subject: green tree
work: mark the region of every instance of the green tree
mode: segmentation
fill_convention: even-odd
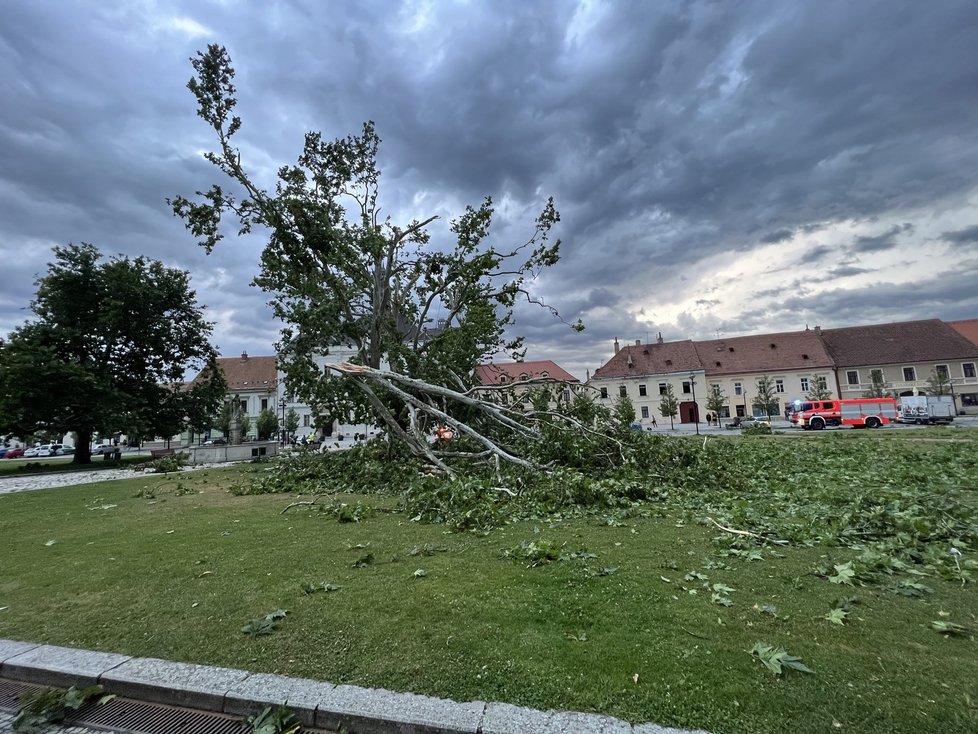
[[[260,412],[256,421],[256,432],[259,440],[268,440],[274,435],[278,428],[278,419],[275,413],[267,409]]]
[[[679,403],[671,384],[667,384],[665,393],[661,394],[660,399],[659,411],[662,416],[670,418],[670,427],[674,430],[674,418],[678,413],[679,407]]]
[[[874,369],[871,372],[871,386],[868,390],[863,392],[862,396],[868,398],[876,398],[891,397],[892,393],[886,389],[890,386],[885,382],[882,370]]]
[[[246,441],[251,431],[252,419],[244,411],[240,411],[238,415],[238,433],[239,441]]]
[[[290,435],[295,435],[296,432],[299,426],[300,420],[298,413],[293,408],[289,408],[286,415],[285,424],[285,430]]]
[[[54,260],[37,283],[36,299],[29,305],[35,317],[14,331],[0,347],[0,430],[26,437],[39,430],[59,435],[72,431],[77,439],[73,463],[90,463],[92,435],[124,430],[135,436],[171,435],[203,414],[212,412],[227,387],[216,365],[216,354],[208,340],[213,325],[205,320],[186,272],[164,267],[160,262],[142,257],[104,260],[95,245],[83,244],[54,248]],[[206,378],[186,388],[181,385],[186,370],[203,368]]]
[[[765,413],[768,419],[773,415],[779,413],[779,402],[776,391],[774,382],[769,376],[764,376],[757,381],[755,386],[756,394],[752,401],[752,406],[757,409]]]
[[[627,395],[620,395],[615,402],[612,412],[612,422],[616,429],[622,432],[630,430],[630,426],[635,420],[635,409],[633,403]]]
[[[528,290],[528,281],[558,261],[559,242],[549,243],[549,231],[560,219],[551,199],[547,202],[524,243],[501,247],[487,244],[494,212],[490,197],[477,207],[469,207],[450,224],[455,244],[430,248],[427,227],[439,217],[433,216],[399,225],[381,216],[377,155],[380,141],[372,122],[365,123],[361,134],[327,142],[319,132],[308,132],[296,164],[280,166],[274,191],[263,190],[247,173],[233,139],[243,123],[233,112],[237,102],[232,63],[224,47],[212,45],[191,60],[196,74],[187,85],[198,102],[198,113],[216,133],[218,150],[205,155],[235,186],[214,185],[194,202],[180,195],[169,202],[208,253],[222,240],[222,217],[231,216],[239,233],[260,229],[269,235],[255,283],[269,294],[272,311],[285,325],[276,348],[291,391],[326,413],[364,421],[367,408],[391,433],[418,453],[435,460],[425,434],[412,432],[407,406],[438,419],[462,405],[479,407],[467,391],[475,385],[474,366],[496,353],[505,353],[515,359],[523,354],[523,340],[505,337],[518,299],[541,304]],[[338,345],[353,345],[358,363],[377,370],[385,359],[394,375],[411,378],[392,386],[389,376],[336,369],[345,379],[326,379],[314,359]],[[484,423],[495,421],[510,430],[519,430],[492,409],[481,412]]]
[[[828,389],[827,378],[814,374],[809,377],[809,389],[805,397],[810,400],[824,400],[832,397],[832,391]]]
[[[935,369],[931,371],[927,381],[927,388],[928,394],[939,396],[941,395],[952,394],[952,384],[949,375],[947,371]]]
[[[719,424],[721,413],[724,409],[728,409],[727,402],[727,397],[720,386],[717,385],[712,387],[709,391],[706,402],[706,408],[716,416],[716,422],[718,426]]]

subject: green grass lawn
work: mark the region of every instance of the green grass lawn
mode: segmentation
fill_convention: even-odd
[[[282,514],[295,495],[233,496],[226,490],[262,467],[247,466],[0,496],[0,637],[234,667],[467,700],[503,701],[534,707],[602,712],[626,719],[728,732],[958,732],[978,730],[978,649],[973,632],[946,637],[930,627],[934,620],[978,628],[975,585],[931,576],[919,578],[934,592],[911,598],[880,587],[835,584],[813,570],[847,563],[859,554],[850,548],[805,544],[730,546],[731,537],[675,503],[650,501],[633,514],[519,521],[483,535],[448,532],[443,525],[419,524],[397,510],[393,496],[343,496],[378,509],[357,523],[339,523],[334,514],[298,507]],[[814,671],[775,676],[748,652],[758,641],[784,647]],[[272,635],[250,639],[241,626],[280,607],[290,612]],[[566,557],[537,567],[519,556],[521,543]],[[855,597],[843,626],[824,619],[842,597]],[[339,590],[305,594],[303,586],[328,582]]]

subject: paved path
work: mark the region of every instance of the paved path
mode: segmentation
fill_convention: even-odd
[[[88,471],[67,472],[44,474],[35,474],[0,477],[0,495],[18,492],[124,479],[148,475],[146,471],[123,468]],[[190,471],[224,467],[234,465],[230,463],[223,463],[201,464],[185,467],[182,471]]]

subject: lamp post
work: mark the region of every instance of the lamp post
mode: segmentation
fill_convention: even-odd
[[[693,405],[694,403],[693,414],[694,424],[696,435],[699,435],[699,425],[698,406],[696,402],[695,389],[695,381],[694,374],[690,372],[689,378],[691,389]]]
[[[279,400],[279,405],[281,409],[282,415],[280,438],[283,445],[287,444],[286,417],[286,408],[287,402],[284,396]]]

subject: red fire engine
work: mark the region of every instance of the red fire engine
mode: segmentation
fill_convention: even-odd
[[[790,418],[791,423],[807,430],[820,430],[828,426],[840,426],[847,425],[856,428],[878,428],[894,421],[898,413],[897,402],[891,398],[861,398],[859,399],[829,399],[806,401],[795,400]]]

